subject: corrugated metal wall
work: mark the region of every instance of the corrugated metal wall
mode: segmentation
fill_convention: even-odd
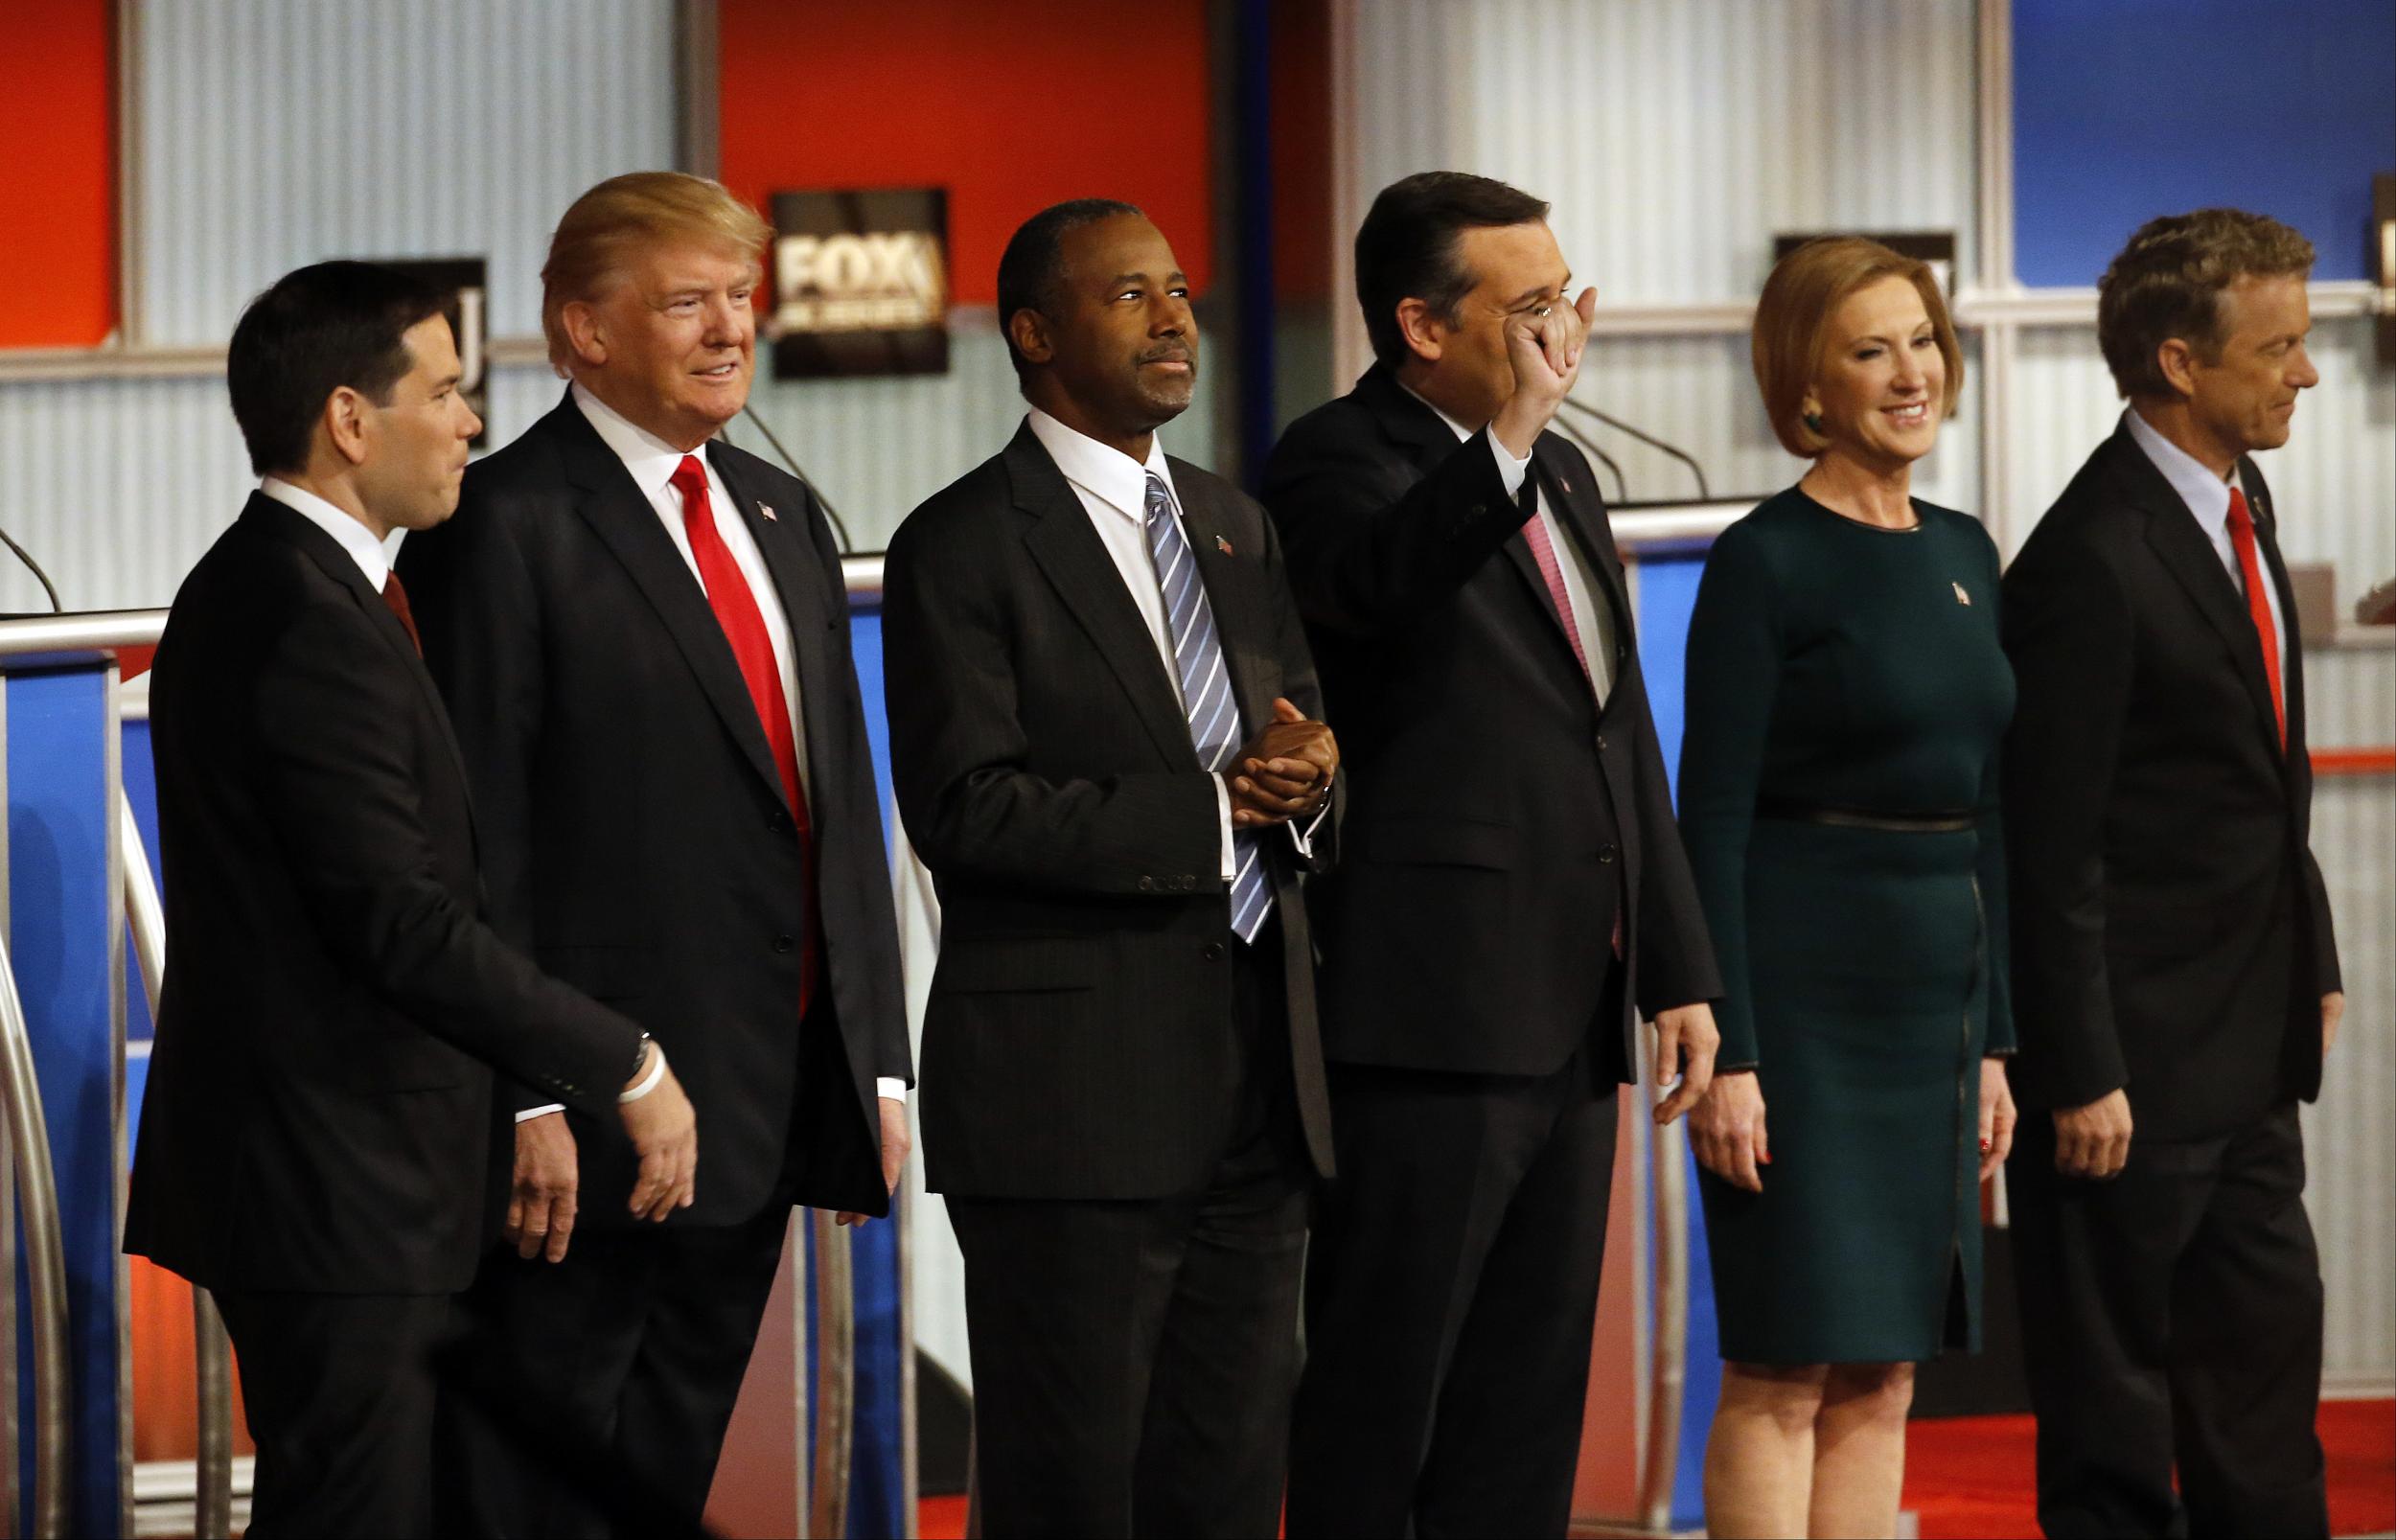
[[[2306,1113],[2310,1209],[2319,1235],[2328,1299],[2326,1379],[2334,1386],[2384,1391],[2396,1376],[2396,1208],[2389,1200],[2396,1187],[2396,776],[2381,773],[2316,778],[2312,835],[2337,921],[2348,1013],[2325,1072],[2322,1098]],[[2311,650],[2307,655],[2309,732],[2316,747],[2383,747],[2396,743],[2396,648],[2383,632],[2372,644]]]
[[[538,331],[538,272],[555,218],[576,194],[608,174],[672,165],[674,150],[673,7],[669,0],[577,0],[571,5],[527,5],[515,0],[148,0],[140,7],[135,242],[143,340],[155,343],[220,343],[246,300],[287,269],[328,257],[489,255],[493,335],[523,335]]]

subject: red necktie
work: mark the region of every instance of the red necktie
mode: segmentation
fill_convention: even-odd
[[[1567,640],[1585,676],[1589,676],[1589,668],[1556,555],[1543,520],[1535,512],[1521,529],[1551,597]]]
[[[799,779],[793,722],[765,623],[753,593],[716,528],[704,468],[696,455],[684,455],[670,480],[680,494],[686,533],[709,605],[731,648],[769,745],[794,818],[805,870],[808,931],[802,942],[801,1014],[806,1010],[817,974],[816,894],[811,820]]]
[[[395,570],[387,573],[380,594],[384,603],[404,629],[421,658],[422,655],[421,638],[403,587]]]
[[[1557,557],[1543,521],[1535,511],[1521,529],[1532,553],[1570,647],[1585,677],[1593,680]],[[1623,954],[1623,932],[1621,912],[1618,907],[1611,938],[1612,951],[1619,959]]]
[[[2287,747],[2287,726],[2280,664],[2280,649],[2259,557],[2251,517],[2243,491],[2233,486],[2230,492],[2228,529],[2243,576],[2248,611],[2259,640],[2278,730],[2278,740],[2283,755]]]

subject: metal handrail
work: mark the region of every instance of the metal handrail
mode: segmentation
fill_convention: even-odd
[[[27,1023],[4,937],[0,939],[0,1103],[4,1103],[21,1206],[32,1318],[35,1476],[33,1519],[26,1531],[36,1540],[58,1540],[67,1532],[71,1439],[67,1349],[67,1288],[55,1170]]]
[[[193,1284],[197,1445],[195,1466],[195,1540],[228,1540],[232,1532],[232,1476],[233,1445],[229,1335],[208,1290]],[[165,919],[159,893],[129,797],[119,791],[120,847],[124,853],[126,911],[135,956],[154,1033],[162,995],[165,960]]]
[[[849,1233],[828,1210],[810,1209],[816,1266],[817,1384],[809,1533],[820,1538],[846,1535],[855,1392],[855,1327],[853,1264]]]
[[[1642,1527],[1649,1533],[1669,1533],[1671,1528],[1672,1500],[1677,1481],[1686,1372],[1689,1295],[1688,1148],[1685,1118],[1655,1128],[1651,1148],[1655,1200],[1655,1323],[1650,1353],[1647,1436],[1638,1495]]]

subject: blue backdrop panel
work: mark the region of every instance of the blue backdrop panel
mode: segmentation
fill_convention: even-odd
[[[1675,784],[1684,722],[1685,650],[1690,620],[1704,562],[1703,551],[1644,557],[1637,564],[1637,622],[1641,664],[1668,775]],[[1720,1368],[1708,1245],[1702,1212],[1694,1201],[1697,1176],[1693,1159],[1688,1177],[1690,1193],[1688,1320],[1683,1410],[1670,1517],[1674,1528],[1696,1528],[1703,1524],[1702,1473],[1706,1438],[1719,1392]]]
[[[2225,203],[2272,215],[2304,231],[2319,249],[2318,279],[2367,277],[2372,172],[2396,170],[2396,5],[2387,0],[2013,0],[2016,277],[2033,287],[2091,286],[2132,228],[2157,215]]]
[[[105,861],[117,790],[107,765],[111,719],[107,670],[95,667],[14,676],[6,679],[9,951],[26,1013],[56,1173],[68,1293],[73,1467],[69,1530],[81,1536],[114,1536],[120,1531],[118,1316],[116,974],[109,965],[119,909]],[[29,1506],[33,1489],[31,1374],[20,1374],[21,1489]],[[29,1304],[19,1272],[20,1365],[30,1365]]]
[[[897,1230],[891,1221],[875,1221],[849,1231],[855,1308],[855,1412],[848,1534],[854,1538],[906,1533],[903,1473],[904,1411],[901,1393],[905,1345],[901,1340],[901,1276]],[[879,606],[859,604],[852,615],[852,649],[887,836],[895,816],[891,791]]]

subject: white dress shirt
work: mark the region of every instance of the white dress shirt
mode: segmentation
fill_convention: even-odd
[[[1615,626],[1610,605],[1597,600],[1595,577],[1579,545],[1546,504],[1542,492],[1533,486],[1533,515],[1540,522],[1556,556],[1575,631],[1579,639],[1592,689],[1601,709],[1609,695],[1616,666]],[[1508,498],[1517,498],[1528,476],[1531,457],[1514,457],[1493,432],[1486,437]],[[1414,391],[1402,385],[1416,399],[1436,412],[1461,442],[1468,442],[1475,432]]]
[[[2189,509],[2230,577],[2233,588],[2245,601],[2246,585],[2228,528],[2231,480],[2218,474],[2156,430],[2132,408],[2123,414],[2130,433]],[[2276,586],[2257,540],[2257,560],[2278,647],[2281,695],[2285,699],[2289,637]]]
[[[572,399],[606,444],[617,455],[653,509],[703,594],[704,586],[684,522],[682,494],[670,481],[686,452],[697,452],[705,470],[714,528],[746,581],[766,628],[792,723],[802,798],[811,785],[808,747],[789,621],[772,576],[732,495],[705,452],[680,450],[623,417],[578,382],[571,387]],[[907,1098],[907,1083],[899,1077],[878,1077],[877,1096],[901,1102]],[[563,1110],[562,1103],[520,1110],[517,1121]]]
[[[1163,481],[1180,517],[1179,496],[1160,438],[1153,436],[1145,465],[1078,432],[1035,406],[1027,412],[1027,425],[1068,480],[1114,563],[1157,648],[1162,666],[1186,715],[1186,704],[1160,581],[1146,538],[1146,477],[1153,472]],[[1214,776],[1220,832],[1221,877],[1228,883],[1237,872],[1227,778]],[[1310,854],[1310,835],[1329,804],[1327,799],[1304,827],[1285,823],[1300,853]],[[1251,734],[1266,724],[1245,723]]]
[[[271,475],[261,481],[260,494],[302,515],[336,540],[357,563],[370,585],[379,594],[383,589],[391,567],[382,543],[359,519],[320,496]]]

